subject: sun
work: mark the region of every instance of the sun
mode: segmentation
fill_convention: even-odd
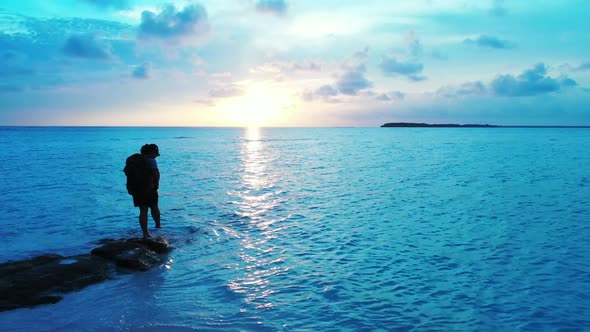
[[[245,91],[243,95],[229,99],[218,106],[223,114],[223,116],[232,126],[255,127],[271,126],[276,123],[280,122],[284,116],[284,111],[292,102],[291,97],[288,93],[281,89],[274,87],[270,84],[258,83],[250,83],[244,89]]]

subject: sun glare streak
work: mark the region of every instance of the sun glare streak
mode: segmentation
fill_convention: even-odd
[[[265,147],[265,141],[263,133],[259,127],[249,127],[244,129],[240,155],[242,163],[241,176],[241,183],[236,191],[230,193],[236,197],[235,203],[237,207],[236,213],[245,223],[248,230],[242,233],[242,245],[237,254],[243,261],[235,267],[240,271],[240,275],[228,282],[227,287],[234,292],[244,296],[246,303],[257,309],[269,309],[274,307],[272,295],[277,292],[272,282],[272,277],[279,273],[285,272],[282,266],[283,257],[277,255],[276,245],[271,241],[277,237],[277,229],[272,228],[273,223],[285,220],[272,217],[266,214],[282,202],[276,197],[278,192],[275,188],[276,178],[272,176],[270,167],[275,157]]]
[[[253,190],[258,190],[265,185],[267,181],[264,176],[266,169],[266,161],[262,154],[262,144],[260,141],[260,129],[257,127],[248,127],[246,130],[245,157],[243,177],[244,184],[249,188]],[[252,201],[252,198],[259,198],[257,197],[245,197]],[[260,196],[264,198],[264,195]]]

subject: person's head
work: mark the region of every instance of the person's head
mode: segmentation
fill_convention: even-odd
[[[151,156],[155,157],[160,156],[158,146],[155,144],[146,144],[141,147],[141,154],[145,156]]]

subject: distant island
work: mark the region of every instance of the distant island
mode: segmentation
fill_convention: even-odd
[[[498,127],[500,126],[485,124],[435,124],[417,123],[397,122],[395,123],[385,123],[380,127],[416,127],[421,128],[426,127],[449,128],[463,127],[470,128],[480,128],[484,127],[485,128]]]
[[[402,128],[590,128],[590,126],[583,126],[585,125],[577,126],[527,126],[519,125],[507,126],[484,124],[436,124],[418,123],[398,122],[393,123],[385,123],[379,127]]]

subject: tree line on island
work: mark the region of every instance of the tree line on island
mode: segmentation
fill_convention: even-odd
[[[460,127],[477,127],[475,128],[484,127],[498,127],[500,126],[485,124],[436,124],[418,123],[398,122],[393,123],[385,123],[380,127],[416,127],[420,128],[425,127],[437,127],[441,128],[446,127],[453,127],[451,128]]]
[[[578,126],[540,125],[535,126],[525,125],[513,125],[507,126],[501,125],[479,124],[432,124],[422,123],[400,122],[395,122],[391,123],[385,123],[379,127],[402,128],[590,128],[590,126],[586,126],[582,125]]]

